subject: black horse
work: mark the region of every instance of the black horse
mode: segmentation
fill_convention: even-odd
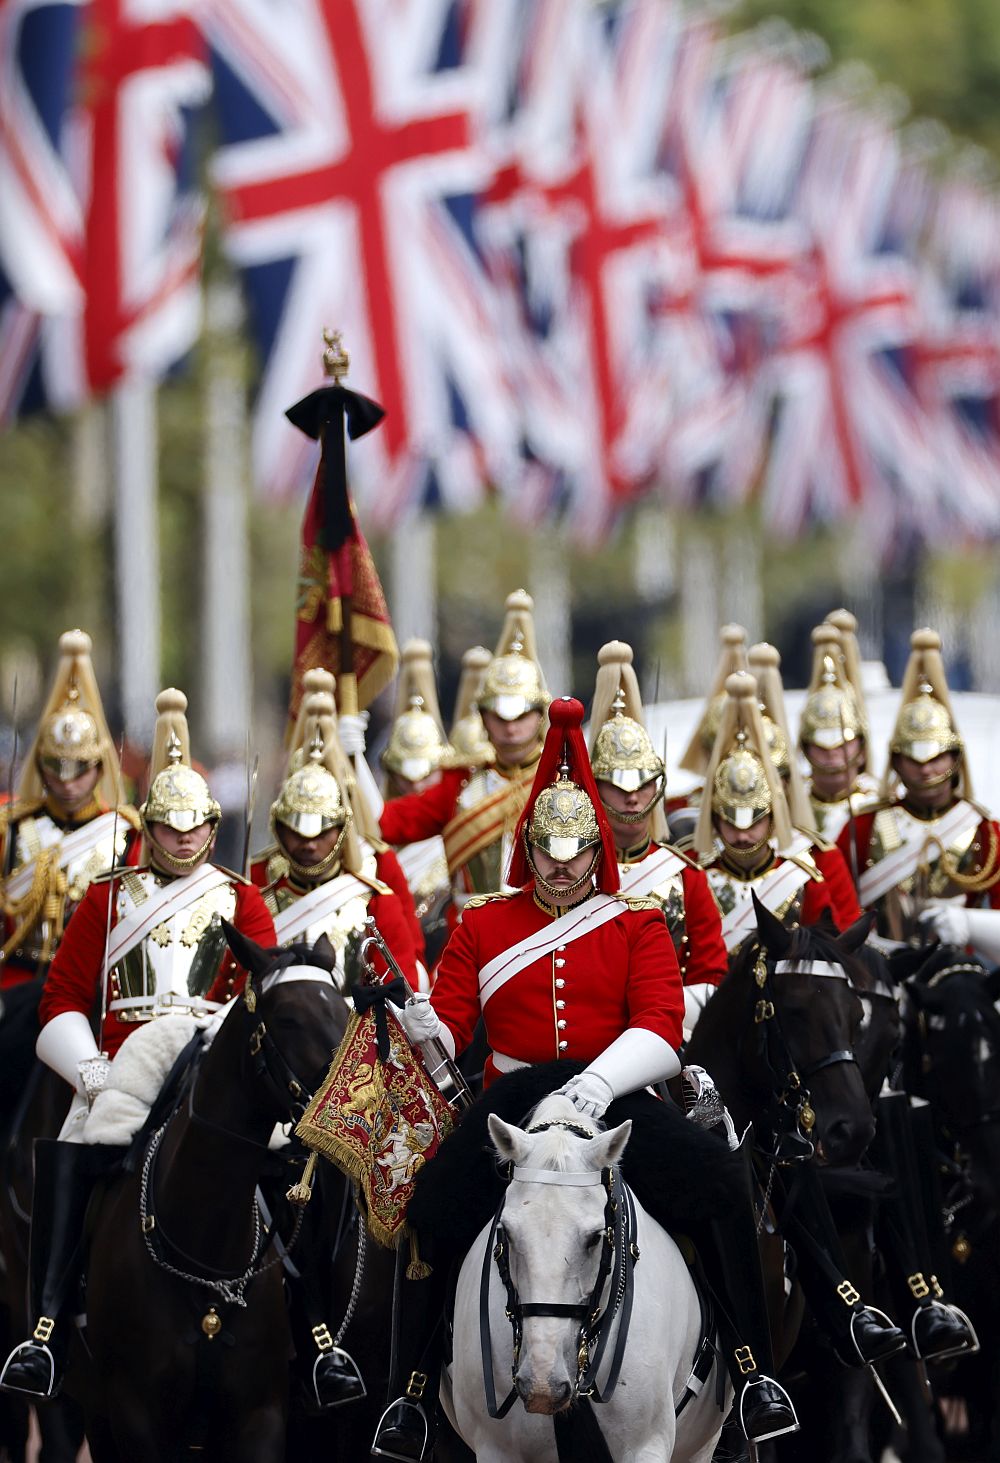
[[[978,960],[953,947],[939,947],[932,951],[907,952],[895,960],[896,973],[905,976],[904,1035],[902,1050],[902,1082],[907,1092],[928,1102],[942,1188],[946,1248],[935,1258],[945,1290],[970,1316],[980,1340],[980,1353],[960,1360],[949,1373],[931,1373],[938,1394],[962,1398],[968,1411],[969,1427],[960,1456],[982,1460],[1000,1460],[1000,1015],[995,1004],[1000,995],[1000,971],[990,971]],[[934,1456],[936,1439],[927,1439],[922,1456]]]
[[[874,970],[858,954],[871,924],[865,919],[840,936],[831,925],[788,929],[758,904],[758,935],[741,946],[724,981],[703,1012],[686,1050],[686,1059],[711,1071],[739,1132],[751,1126],[765,1208],[770,1199],[779,1213],[796,1213],[794,1245],[803,1245],[814,1210],[823,1211],[822,1177],[835,1172],[855,1171],[875,1133],[870,1089],[878,1085],[871,1066],[885,1062],[895,1040],[894,1002],[887,999]],[[763,1212],[760,1235],[777,1361],[787,1360],[798,1343],[804,1310],[802,1293],[794,1286],[786,1304],[784,1253],[779,1232]],[[855,1439],[868,1433],[863,1392],[872,1385],[831,1364],[828,1350],[823,1357],[822,1373],[844,1378],[830,1413],[836,1424],[838,1457],[865,1458]],[[784,1439],[781,1451],[792,1455],[803,1443],[813,1458],[833,1444],[829,1425],[821,1435]],[[865,1068],[859,1065],[858,1052],[866,1053]],[[791,1236],[791,1217],[781,1227]],[[868,1231],[862,1223],[862,1249]]]
[[[112,1181],[96,1201],[87,1275],[87,1345],[93,1360],[84,1397],[94,1463],[143,1458],[144,1463],[175,1463],[192,1445],[227,1463],[280,1463],[285,1458],[289,1341],[279,1247],[265,1235],[255,1194],[269,1161],[267,1144],[275,1124],[298,1117],[323,1075],[347,1025],[348,1009],[328,973],[333,957],[318,950],[264,951],[231,929],[227,934],[237,959],[249,972],[244,995],[233,1003],[180,1102],[169,1117],[144,1139],[135,1169]]]

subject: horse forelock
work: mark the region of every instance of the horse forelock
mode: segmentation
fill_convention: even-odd
[[[580,1135],[580,1130],[586,1130],[590,1137],[597,1137],[602,1130],[588,1118],[581,1115],[568,1098],[554,1094],[542,1101],[533,1112],[525,1129],[532,1142],[532,1166],[560,1171],[571,1171],[590,1166],[582,1163],[581,1145],[585,1140]]]

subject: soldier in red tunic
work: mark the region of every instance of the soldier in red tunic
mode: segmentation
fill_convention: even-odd
[[[531,785],[538,759],[543,718],[549,699],[534,643],[531,597],[521,590],[508,596],[505,621],[494,657],[487,670],[477,704],[496,760],[473,767],[457,766],[443,771],[440,781],[426,790],[387,802],[380,819],[383,836],[393,845],[405,845],[439,835],[443,838],[453,893],[452,926],[469,895],[502,889],[511,849],[511,838]]]
[[[663,805],[666,769],[643,724],[641,700],[629,645],[613,640],[599,650],[597,682],[591,716],[590,741],[591,762],[602,804],[614,837],[623,893],[655,899],[662,907],[676,950],[685,991],[685,1027],[690,1030],[701,1008],[728,971],[728,957],[722,934],[720,915],[705,874],[698,864],[668,842]]]
[[[48,974],[41,1005],[37,1054],[72,1086],[75,1097],[58,1142],[36,1142],[30,1255],[31,1303],[37,1321],[31,1338],[14,1349],[3,1370],[0,1387],[44,1397],[54,1395],[60,1387],[72,1323],[65,1313],[75,1288],[84,1220],[93,1180],[107,1161],[108,1150],[81,1141],[89,1105],[106,1080],[108,1060],[140,1025],[172,1012],[207,1017],[220,1010],[246,979],[228,954],[221,920],[226,919],[259,944],[274,945],[274,925],[258,891],[243,878],[209,862],[221,813],[204,780],[190,765],[184,695],[171,689],[159,694],[149,793],[140,813],[148,861],[133,869],[118,870],[92,883],[72,918]],[[100,1012],[99,1045],[91,1022]]]
[[[826,621],[812,631],[813,667],[799,725],[799,747],[809,765],[808,793],[817,829],[824,839],[834,841],[877,796],[877,781],[866,771],[868,730],[863,702],[847,676],[847,662],[840,629]],[[854,873],[854,849],[852,840],[849,858],[849,870]]]
[[[412,1041],[440,1040],[453,1054],[465,1048],[482,1013],[491,1050],[486,1080],[540,1063],[575,1060],[574,1074],[558,1090],[584,1115],[599,1120],[613,1101],[678,1074],[683,1004],[680,975],[661,907],[655,900],[622,897],[612,834],[600,804],[581,730],[583,707],[564,697],[550,706],[550,728],[529,799],[518,825],[510,874],[515,891],[470,900],[444,953],[432,997],[407,1003],[400,1018]],[[729,1360],[735,1375],[740,1420],[749,1438],[759,1441],[797,1427],[789,1398],[771,1377],[770,1346],[750,1199],[734,1182],[728,1234],[706,1250],[706,1263],[717,1260],[737,1333]],[[380,1423],[372,1450],[376,1456],[418,1461],[427,1453],[426,1378],[414,1368],[407,1395],[390,1405]],[[407,1327],[408,1350],[422,1339]],[[654,1123],[663,1106],[650,1095]]]
[[[350,769],[337,743],[332,701],[322,693],[308,697],[303,733],[307,749],[307,759],[288,774],[271,809],[271,829],[275,843],[256,857],[251,866],[251,881],[261,888],[281,946],[300,940],[312,944],[325,934],[337,954],[337,980],[346,992],[361,974],[357,962],[367,917],[372,916],[401,968],[413,985],[419,981],[412,929],[412,898],[405,884],[400,896],[382,875],[387,864],[398,866],[389,849],[376,850],[358,832],[354,813]]]
[[[747,673],[736,673],[726,683],[727,702],[709,769],[694,841],[722,914],[723,936],[730,952],[756,927],[751,896],[753,892],[784,923],[814,924],[827,909],[839,929],[846,929],[861,914],[842,860],[830,861],[827,850],[819,849],[808,831],[798,831],[792,825],[784,789],[769,750],[759,707],[756,680]]]
[[[961,933],[975,945],[978,910],[1000,910],[1000,826],[972,796],[970,772],[962,739],[955,725],[940,648],[940,637],[931,629],[920,629],[913,634],[880,802],[861,813],[840,835],[839,845],[849,856],[853,842],[857,848],[859,897],[864,907],[877,909],[879,933],[894,940],[919,940],[922,916],[934,923],[940,911],[946,939]],[[947,902],[966,916],[959,930],[945,911]]]
[[[7,989],[44,971],[58,944],[66,924],[93,877],[128,856],[131,863],[137,855],[138,816],[133,808],[122,805],[121,775],[90,659],[91,639],[82,630],[73,630],[60,637],[60,665],[24,766],[14,803],[0,809],[0,910],[4,924],[0,945],[0,988]]]

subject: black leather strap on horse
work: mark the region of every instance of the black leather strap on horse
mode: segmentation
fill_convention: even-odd
[[[605,1210],[604,1240],[595,1283],[587,1300],[578,1304],[554,1302],[521,1302],[510,1273],[508,1245],[501,1221],[506,1195],[502,1199],[492,1221],[480,1279],[480,1334],[484,1383],[488,1413],[494,1420],[506,1416],[517,1397],[513,1386],[501,1404],[496,1401],[489,1305],[491,1261],[495,1261],[507,1298],[506,1312],[512,1328],[513,1365],[516,1372],[523,1333],[522,1319],[544,1316],[581,1320],[578,1353],[586,1349],[587,1361],[578,1371],[576,1395],[581,1402],[591,1398],[600,1405],[609,1401],[617,1386],[624,1357],[634,1293],[634,1267],[640,1255],[635,1243],[636,1225],[634,1199],[617,1170],[609,1170],[603,1175],[608,1194]],[[616,1335],[604,1390],[597,1388],[596,1376],[604,1361],[612,1332]],[[602,1309],[601,1298],[610,1280],[608,1302]]]

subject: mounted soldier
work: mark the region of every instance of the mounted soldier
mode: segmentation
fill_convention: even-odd
[[[722,914],[723,934],[728,951],[733,952],[756,926],[752,895],[786,925],[816,923],[826,909],[838,928],[847,928],[858,909],[841,909],[819,865],[812,836],[794,829],[780,776],[771,759],[762,722],[755,679],[747,673],[736,673],[726,680],[726,702],[709,767],[695,835],[695,846]]]
[[[601,1118],[616,1100],[678,1074],[683,998],[680,974],[661,906],[655,899],[621,896],[614,841],[596,789],[582,732],[583,707],[571,697],[552,702],[547,739],[515,837],[510,892],[471,898],[442,957],[432,997],[407,1003],[400,1017],[412,1042],[440,1041],[452,1054],[462,1051],[482,1013],[491,1050],[486,1081],[501,1080],[469,1113],[424,1172],[430,1177],[440,1163],[466,1172],[466,1154],[480,1164],[482,1113],[502,1097],[523,1116],[522,1083],[533,1080],[527,1069],[548,1063],[538,1074],[590,1118]],[[748,1437],[758,1440],[795,1429],[795,1414],[785,1393],[771,1377],[770,1345],[749,1194],[738,1159],[733,1159],[725,1183],[728,1198],[713,1225],[704,1260],[721,1276],[718,1286],[734,1319],[727,1359],[736,1384],[739,1416]],[[372,1450],[375,1455],[413,1461],[425,1457],[428,1443],[426,1339],[418,1325],[400,1328],[413,1364],[406,1392],[383,1415]],[[645,1116],[662,1142],[659,1123],[683,1122],[676,1110],[647,1094],[635,1098],[634,1121]],[[709,1164],[730,1157],[716,1137],[701,1135]],[[434,1253],[439,1284],[447,1279],[447,1257]],[[560,1086],[560,1062],[572,1063],[570,1078]]]
[[[669,843],[664,806],[667,766],[655,749],[646,730],[631,646],[614,640],[601,648],[590,726],[591,763],[602,805],[614,838],[622,893],[656,900],[661,905],[673,941],[685,990],[685,1026],[691,1026],[697,1011],[728,971],[728,961],[719,912],[704,872],[694,860]]]
[[[124,858],[140,822],[134,809],[122,803],[121,775],[90,658],[92,641],[82,630],[72,630],[59,637],[60,663],[24,766],[13,803],[0,809],[0,906],[3,916],[3,945],[0,954],[0,987],[5,989],[43,973],[56,950],[64,928],[93,878]]]
[[[863,812],[840,833],[839,845],[848,858],[856,845],[859,896],[863,906],[877,910],[879,934],[892,939],[920,943],[922,915],[932,920],[941,900],[967,910],[970,932],[977,908],[1000,909],[1000,825],[974,800],[966,751],[954,719],[941,652],[941,639],[931,628],[914,631],[879,804]]]
[[[387,745],[381,758],[384,775],[384,795],[386,802],[422,792],[440,782],[443,769],[454,765],[454,755],[443,728],[431,660],[431,645],[425,640],[413,639],[403,646],[397,684],[395,710]],[[431,934],[434,954],[427,959],[432,968],[448,929],[444,912],[450,901],[450,883],[444,845],[439,835],[403,846],[397,856],[410,888],[425,940]]]
[[[360,794],[338,742],[333,704],[328,694],[312,693],[306,700],[301,732],[303,745],[292,752],[289,772],[269,813],[273,844],[253,860],[250,874],[274,920],[277,943],[282,946],[305,942],[312,945],[325,934],[337,956],[336,983],[345,993],[359,976],[358,954],[368,916],[372,916],[409,980],[417,982],[416,955],[404,901],[379,872],[388,851],[376,851],[359,830],[355,809]]]
[[[544,716],[550,699],[535,647],[531,597],[521,590],[508,596],[504,626],[476,703],[495,756],[493,763],[444,770],[437,785],[386,804],[380,820],[382,834],[392,845],[405,845],[438,835],[443,837],[453,891],[452,926],[469,896],[504,888],[504,872],[511,853],[512,836],[529,791],[540,753]]]
[[[146,1045],[148,1029],[162,1017],[187,1016],[207,1021],[241,988],[244,975],[229,956],[222,924],[224,919],[264,946],[274,944],[274,926],[257,890],[244,878],[209,862],[222,812],[203,778],[191,767],[185,695],[173,689],[159,693],[148,796],[139,811],[143,835],[142,862],[136,868],[118,868],[94,880],[76,909],[48,973],[40,1009],[39,1057],[68,1082],[75,1096],[58,1142],[36,1142],[30,1257],[31,1305],[36,1322],[31,1339],[14,1348],[0,1377],[0,1387],[41,1397],[54,1396],[60,1388],[73,1324],[66,1310],[74,1298],[86,1210],[94,1178],[107,1167],[109,1150],[87,1144],[82,1137],[90,1105],[108,1081],[109,1062],[134,1033]],[[190,1025],[177,1023],[185,1043]],[[93,1024],[95,1012],[101,1013],[96,1039]],[[163,1030],[167,1047],[174,1032]]]
[[[839,849],[831,842],[819,837],[804,780],[795,757],[785,705],[779,653],[773,645],[762,642],[751,647],[748,656],[750,671],[757,681],[759,701],[768,749],[783,786],[794,832],[811,840],[810,855],[830,889],[838,927],[845,930],[860,917],[861,911],[858,904],[850,871]]]
[[[878,782],[866,771],[868,728],[864,707],[847,678],[842,636],[836,626],[826,621],[812,631],[813,665],[800,720],[798,745],[810,768],[807,787],[817,831],[826,840],[836,842],[845,828],[851,828],[856,817],[878,796]],[[849,846],[849,867],[854,868],[854,839]]]

